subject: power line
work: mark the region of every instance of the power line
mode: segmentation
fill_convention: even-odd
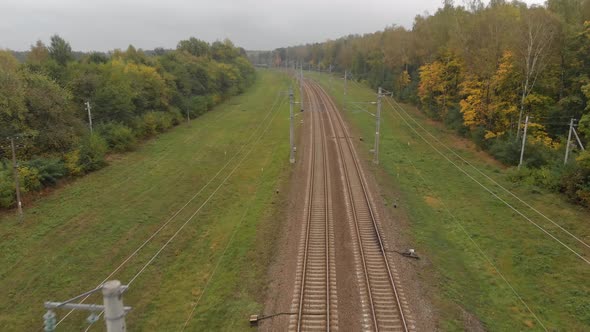
[[[507,279],[500,271],[490,258],[485,253],[481,247],[477,244],[473,238],[467,231],[462,222],[459,220],[440,196],[436,194],[432,186],[430,186],[424,177],[421,173],[417,168],[412,160],[408,158],[408,160],[418,176],[430,192],[436,195],[446,211],[448,213],[478,251],[483,258],[493,267],[496,272],[511,290],[516,297],[525,307],[529,312],[542,327],[546,332],[547,329],[538,317],[527,304],[522,297],[511,284]],[[402,146],[398,142],[398,146]],[[400,117],[402,115],[396,114]]]
[[[257,184],[256,189],[249,202],[246,206],[246,208],[240,219],[238,223],[235,227],[222,253],[217,262],[202,291],[192,309],[188,317],[183,326],[182,331],[184,331],[192,318],[193,314],[201,300],[214,276],[234,238],[237,233],[237,231],[240,227],[249,211],[254,201],[257,196],[259,188],[263,178],[263,173],[260,174],[259,180]],[[271,159],[274,154],[274,149],[271,155]]]
[[[125,180],[117,182],[117,186],[113,186],[105,188],[104,190],[100,190],[100,194],[98,196],[94,196],[96,202],[96,198],[110,195],[113,191],[121,187],[132,179],[138,177],[128,176],[133,173],[136,173],[136,169],[131,168],[121,174],[121,177],[125,178]],[[164,153],[157,160],[151,161],[150,165],[152,165],[146,173],[151,173],[155,168],[159,166],[161,161],[169,156],[173,151],[168,148],[176,144],[174,142],[170,142],[170,143],[163,147]],[[128,207],[135,201],[143,195],[158,186],[154,184],[147,189],[143,191],[140,195],[134,197],[134,200],[125,200],[125,203],[121,206]],[[187,137],[182,143],[186,143],[194,137],[203,130],[197,130]],[[218,121],[226,116],[231,113],[229,112],[225,113],[222,113],[216,116],[213,121]],[[67,228],[67,226],[71,220],[76,219],[73,217],[61,224],[61,228]],[[277,94],[277,99],[279,97]]]
[[[459,170],[493,196],[499,200],[515,212],[534,225],[540,230],[552,238],[575,255],[581,259],[585,262],[590,265],[590,260],[587,259],[567,245],[560,240],[531,219],[499,196],[494,192],[479,181],[454,162],[446,155],[443,153],[430,142],[413,127],[407,121],[403,116],[402,118],[409,128],[417,134],[423,141],[429,145],[439,154]],[[392,104],[388,102],[393,109],[395,109]],[[412,116],[406,115],[410,118]],[[404,111],[404,113],[408,113]]]
[[[248,145],[246,142],[231,159],[227,161],[225,165],[194,195],[178,210],[157,230],[130,255],[98,285],[102,284],[111,278],[116,273],[142,249],[158,234],[181,212],[206,188],[218,177],[221,172],[227,168],[230,164]],[[271,108],[264,118],[257,127],[251,134],[246,141],[250,141],[262,126],[266,120],[273,113],[277,114],[274,111],[277,105],[277,101],[285,99],[277,97]],[[67,318],[73,311],[69,311],[63,318],[58,321],[57,326]],[[84,302],[89,296],[86,296],[80,303]],[[279,102],[279,108],[282,103],[283,102]]]
[[[215,195],[221,188],[225,183],[235,172],[252,152],[254,149],[254,145],[258,143],[262,138],[267,131],[279,112],[274,112],[274,114],[266,125],[263,131],[260,135],[255,141],[251,143],[250,149],[240,160],[237,164],[232,170],[222,181],[217,187],[210,195],[207,199],[181,226],[164,244],[136,274],[132,277],[128,283],[129,287],[147,268],[160,254],[176,237],[186,226],[200,211]],[[100,315],[98,316],[102,315],[102,311]]]
[[[426,129],[410,115],[394,100],[393,101],[397,106],[401,110],[415,123],[430,136],[436,141],[457,157],[491,182],[513,197],[533,211],[547,220],[564,232],[576,240],[583,245],[590,249],[590,245],[585,242],[550,218],[509,190],[496,181],[457,153],[442,142],[438,138],[432,134]],[[392,108],[394,107],[389,100],[390,99],[386,99]]]

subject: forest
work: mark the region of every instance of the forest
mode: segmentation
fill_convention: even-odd
[[[417,106],[430,117],[443,122],[459,134],[472,139],[479,148],[488,152],[507,166],[518,165],[526,118],[528,120],[524,163],[522,169],[511,174],[514,180],[562,193],[578,204],[590,206],[590,152],[584,151],[573,135],[567,145],[571,122],[574,118],[573,134],[578,134],[584,147],[590,140],[590,0],[549,0],[542,6],[531,6],[519,1],[492,0],[486,4],[479,0],[466,1],[462,6],[446,0],[436,13],[416,16],[411,30],[395,25],[378,32],[362,35],[352,35],[324,42],[277,49],[271,52],[258,53],[250,59],[256,64],[275,66],[295,66],[332,73],[346,74],[348,78],[392,91],[394,97]],[[564,165],[566,148],[571,150],[568,162]]]
[[[165,131],[187,119],[197,117],[225,99],[243,92],[255,79],[255,72],[243,49],[235,46],[228,40],[209,43],[193,38],[179,42],[175,50],[156,49],[149,52],[129,46],[125,51],[117,50],[107,53],[96,52],[85,54],[72,51],[71,45],[58,35],[53,35],[48,45],[38,40],[26,54],[24,61],[19,61],[10,50],[0,50],[0,208],[12,207],[15,203],[15,182],[13,177],[11,140],[15,142],[20,187],[23,193],[32,193],[57,184],[60,179],[79,176],[106,166],[108,153],[120,153],[134,149],[141,141]],[[92,122],[90,127],[87,105],[91,106]]]

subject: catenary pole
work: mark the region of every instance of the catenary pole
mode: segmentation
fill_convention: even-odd
[[[102,290],[104,305],[104,317],[106,324],[107,332],[126,332],[125,314],[125,310],[122,299],[123,288],[120,281],[116,280],[112,280],[107,282],[103,285]]]
[[[344,73],[344,95],[348,94],[347,93],[347,70],[345,70]]]
[[[303,72],[303,63],[301,63],[300,70],[300,106],[301,110],[304,110],[304,105],[303,88],[303,77],[304,79]]]
[[[289,89],[290,109],[290,163],[295,163],[294,148],[294,128],[293,124],[294,118],[293,110],[294,102],[294,97],[292,88]]]
[[[574,119],[572,118],[570,122],[568,137],[566,147],[565,157],[564,161],[564,165],[566,165],[567,164],[570,150],[570,147],[572,136],[573,127],[574,123]]]
[[[10,141],[11,139],[12,156],[13,166],[13,170],[15,185],[18,212],[20,221],[22,222],[23,220],[23,213],[21,197],[19,178],[18,169],[18,164],[16,158],[16,151],[15,138],[11,136]]]
[[[92,115],[91,113],[91,106],[89,101],[88,100],[85,104],[88,115],[89,125],[90,131],[92,135],[93,133]]]
[[[585,152],[585,149],[577,132],[575,128],[573,128],[573,132],[579,145],[583,152],[584,150]]]
[[[527,114],[525,121],[524,132],[523,136],[521,152],[520,157],[519,166],[518,164],[518,169],[520,169],[522,165],[523,161],[524,152],[526,141],[529,117]]]
[[[379,151],[380,129],[380,125],[381,109],[382,89],[383,88],[379,87],[378,92],[377,103],[376,124],[375,138],[374,147],[374,157],[373,161],[375,164],[379,164]]]

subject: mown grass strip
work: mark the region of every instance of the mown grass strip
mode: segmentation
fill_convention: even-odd
[[[42,324],[42,301],[64,299],[93,287],[158,228],[219,170],[241,146],[261,122],[279,92],[286,89],[291,80],[286,75],[261,71],[257,83],[244,94],[231,99],[211,112],[146,144],[136,151],[119,157],[108,167],[57,190],[28,208],[26,223],[19,226],[15,218],[6,214],[0,220],[0,248],[4,253],[0,259],[0,288],[10,290],[0,301],[0,324],[8,330],[34,330]],[[268,132],[239,169],[234,173],[199,214],[195,222],[186,227],[136,281],[125,296],[125,303],[135,308],[128,318],[128,326],[134,330],[176,330],[181,327],[213,268],[245,208],[249,205],[249,210],[225,255],[216,275],[198,307],[192,327],[202,330],[246,328],[248,314],[261,308],[267,264],[274,245],[272,234],[281,223],[274,219],[278,202],[274,190],[288,171],[288,105],[283,103]],[[127,282],[153,254],[198,207],[212,190],[206,190],[177,216],[177,220],[164,230],[114,277]],[[85,315],[76,313],[69,317],[60,328],[64,330],[78,330],[86,327]],[[88,302],[101,302],[99,297],[91,297]],[[259,193],[252,198],[257,187]]]

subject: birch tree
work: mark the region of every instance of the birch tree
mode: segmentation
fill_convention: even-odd
[[[521,23],[521,37],[516,46],[516,52],[519,56],[522,78],[521,89],[520,108],[517,129],[517,141],[520,137],[520,131],[525,105],[526,98],[530,95],[534,88],[540,75],[546,67],[552,50],[551,47],[558,33],[558,26],[553,18],[547,11],[542,8],[531,8],[522,12]]]

